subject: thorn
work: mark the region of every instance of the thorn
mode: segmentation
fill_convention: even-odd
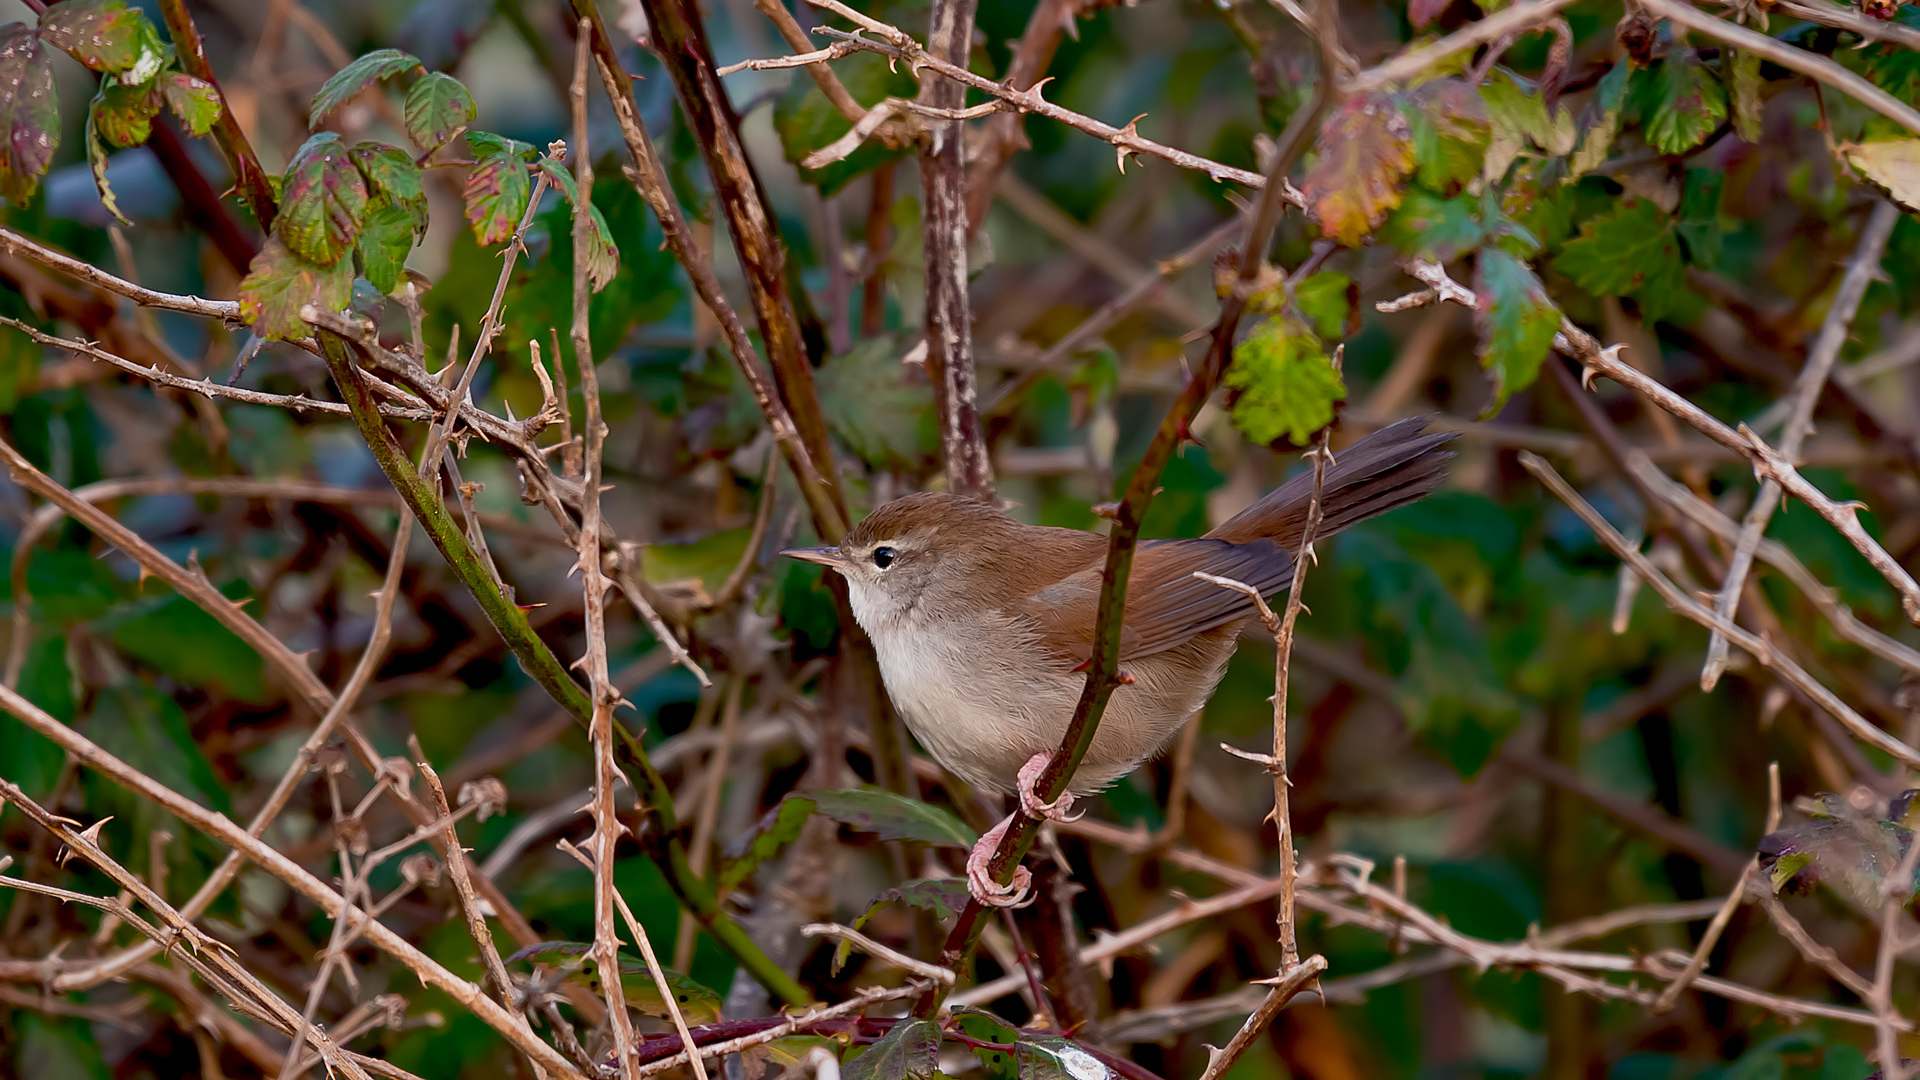
[[[1116,672],[1114,678],[1115,685],[1124,686],[1134,685],[1136,681],[1134,676],[1129,672],[1122,670]]]
[[[1592,366],[1582,365],[1581,386],[1584,391],[1591,391],[1593,388],[1593,381],[1599,376],[1599,371]]]
[[[82,839],[96,847],[99,847],[99,834],[104,825],[113,819],[112,815],[100,819],[84,829],[79,834]]]
[[[1112,141],[1116,148],[1116,161],[1120,174],[1125,175],[1125,163],[1128,155],[1134,152],[1119,143],[1119,139],[1131,137],[1138,140],[1137,124],[1140,119],[1144,118],[1149,114],[1143,113],[1135,117],[1113,137]]]

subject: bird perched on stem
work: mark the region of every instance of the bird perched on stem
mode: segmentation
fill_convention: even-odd
[[[873,642],[888,694],[918,741],[942,765],[980,790],[1019,796],[1020,808],[979,840],[966,862],[970,889],[984,903],[1002,907],[1020,902],[1028,876],[1022,867],[1011,886],[999,886],[986,872],[994,850],[1018,814],[1058,819],[1076,796],[1097,793],[1160,751],[1203,705],[1221,680],[1242,626],[1256,611],[1249,595],[1194,578],[1196,572],[1239,581],[1270,597],[1289,587],[1312,496],[1312,475],[1298,475],[1202,537],[1141,543],[1133,564],[1122,626],[1119,682],[1087,752],[1060,800],[1044,803],[1033,790],[1072,719],[1090,661],[1107,539],[1098,533],[1021,523],[982,501],[943,493],[918,493],[880,506],[837,545],[789,550],[786,555],[827,566],[846,578],[854,615]],[[1452,434],[1425,432],[1427,417],[1393,423],[1345,449],[1324,473],[1320,537],[1422,498],[1445,480]]]

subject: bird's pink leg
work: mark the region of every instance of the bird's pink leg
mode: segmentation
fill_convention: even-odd
[[[979,839],[968,856],[966,868],[970,894],[983,905],[991,907],[1013,907],[1024,903],[1032,875],[1024,866],[1016,867],[1012,884],[1003,886],[994,880],[988,869],[995,852],[1016,819],[1022,815],[1041,820],[1067,820],[1074,798],[1069,791],[1050,802],[1042,802],[1034,789],[1053,756],[1043,752],[1034,755],[1018,770],[1016,788],[1020,809],[1002,820]]]
[[[1016,867],[1011,885],[1000,885],[991,875],[989,866],[998,847],[1018,815],[1017,813],[1003,819],[979,838],[966,860],[966,872],[970,895],[985,907],[1017,907],[1025,900],[1032,874],[1023,866]]]
[[[1028,816],[1041,820],[1067,821],[1074,799],[1072,793],[1068,790],[1051,802],[1042,802],[1035,788],[1052,759],[1052,754],[1043,752],[1032,756],[1018,771],[1016,788],[1021,808]]]

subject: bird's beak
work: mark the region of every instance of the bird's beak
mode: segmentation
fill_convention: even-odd
[[[845,560],[840,549],[836,546],[818,546],[782,550],[781,555],[804,561],[815,563],[839,570],[845,566]]]

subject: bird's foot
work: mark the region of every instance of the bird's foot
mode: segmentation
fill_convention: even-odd
[[[966,862],[966,875],[970,894],[977,901],[988,908],[1004,908],[1021,906],[1029,900],[1030,872],[1025,866],[1016,866],[1011,884],[1002,885],[994,879],[990,871],[990,865],[996,851],[1017,816],[1009,815],[980,837],[970,852]]]
[[[1051,753],[1042,752],[1034,755],[1018,770],[1016,789],[1021,809],[1026,815],[1041,820],[1066,821],[1077,820],[1078,815],[1068,816],[1075,798],[1069,790],[1050,802],[1042,802],[1036,790],[1038,783],[1052,759]]]

